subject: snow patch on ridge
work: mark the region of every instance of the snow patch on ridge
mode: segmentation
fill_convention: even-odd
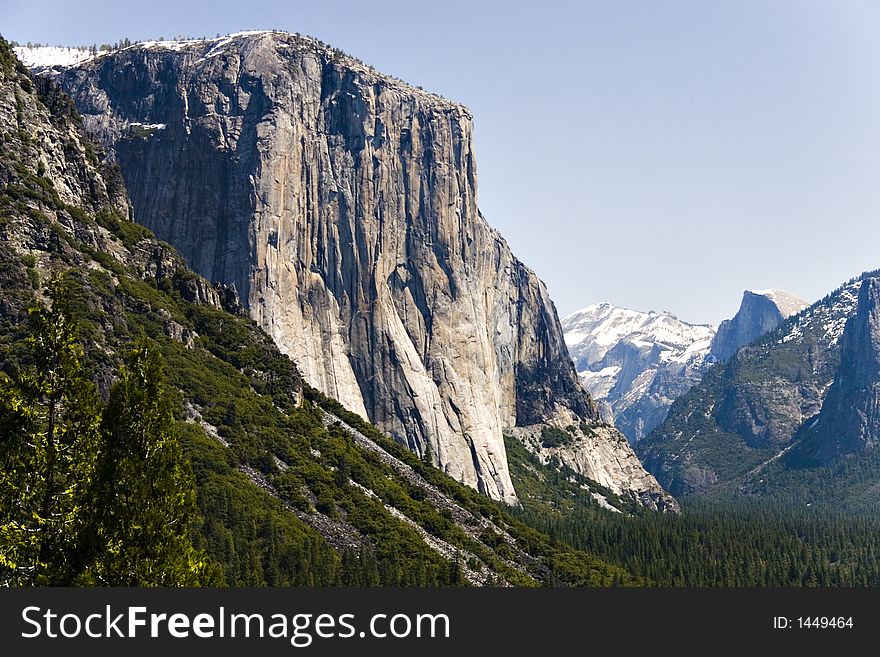
[[[95,57],[87,48],[60,47],[54,46],[42,46],[36,47],[18,46],[13,49],[17,57],[29,68],[51,68],[56,66],[63,67],[75,66]]]

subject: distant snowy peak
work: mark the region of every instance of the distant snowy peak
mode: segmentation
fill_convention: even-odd
[[[617,307],[609,303],[602,303],[588,306],[565,317],[562,321],[565,341],[576,362],[581,359],[578,369],[601,360],[607,352],[620,343],[625,341],[641,347],[657,346],[666,358],[676,358],[693,353],[694,344],[700,344],[707,350],[716,329],[710,325],[695,325],[684,322],[668,312],[640,311]]]
[[[636,442],[663,420],[671,402],[697,381],[710,363],[709,350],[716,330],[715,326],[690,324],[680,320],[669,312],[639,311],[617,307],[608,303],[590,305],[562,319],[565,340],[584,386],[631,442]]]

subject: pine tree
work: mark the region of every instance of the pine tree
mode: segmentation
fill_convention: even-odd
[[[336,485],[340,488],[344,488],[348,486],[351,472],[348,461],[343,453],[339,458],[335,477]]]
[[[426,465],[433,466],[434,464],[433,451],[431,447],[430,443],[426,443],[425,448],[422,454],[422,460]]]
[[[17,585],[57,585],[70,583],[78,567],[78,557],[81,550],[78,533],[88,512],[83,503],[94,468],[94,456],[98,439],[99,404],[94,386],[84,375],[80,362],[81,350],[76,341],[75,325],[66,302],[61,279],[53,279],[48,285],[49,307],[39,305],[31,309],[32,334],[28,339],[32,365],[13,379],[0,380],[0,582]]]
[[[136,344],[111,391],[100,427],[103,443],[93,495],[95,522],[93,536],[99,552],[89,573],[96,583],[117,586],[181,586],[212,583],[217,575],[205,556],[193,548],[191,532],[196,507],[194,482],[174,429],[175,425],[170,398],[163,384],[162,360],[156,347],[145,339]]]
[[[466,582],[461,563],[461,557],[460,552],[456,550],[454,557],[449,563],[449,575],[448,580],[450,585],[455,586],[464,586]]]

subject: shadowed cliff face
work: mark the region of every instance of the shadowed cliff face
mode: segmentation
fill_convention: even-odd
[[[864,452],[875,448],[880,441],[880,278],[867,278],[862,283],[859,293],[857,310],[854,316],[847,320],[841,339],[840,365],[833,383],[818,415],[800,434],[801,443],[794,448],[788,458],[789,462],[799,465],[819,465],[834,462],[843,455]]]
[[[556,312],[541,281],[512,255],[507,244],[478,214],[471,116],[465,108],[391,79],[314,41],[280,33],[262,33],[211,41],[137,46],[91,60],[57,76],[85,116],[86,126],[116,151],[138,220],[175,245],[205,277],[235,286],[250,313],[298,364],[306,380],[433,460],[453,476],[495,498],[515,502],[502,439],[503,427],[597,419],[596,407],[580,387],[565,348]]]
[[[710,354],[719,360],[727,361],[735,354],[737,350],[776,328],[784,319],[806,308],[808,304],[794,294],[781,290],[772,289],[756,291],[748,290],[744,292],[740,308],[733,318],[722,322],[712,342]]]

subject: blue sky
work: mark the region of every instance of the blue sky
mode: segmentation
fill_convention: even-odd
[[[484,214],[546,283],[561,315],[600,300],[638,309],[668,309],[690,322],[716,322],[734,313],[744,288],[784,287],[812,301],[861,270],[880,266],[880,2],[847,0],[704,1],[488,2],[469,1],[269,2],[263,0],[199,2],[155,0],[134,4],[102,0],[70,2],[5,0],[0,32],[9,39],[76,45],[179,35],[208,36],[246,29],[282,29],[316,36],[387,72],[470,106],[475,116],[480,205]]]

